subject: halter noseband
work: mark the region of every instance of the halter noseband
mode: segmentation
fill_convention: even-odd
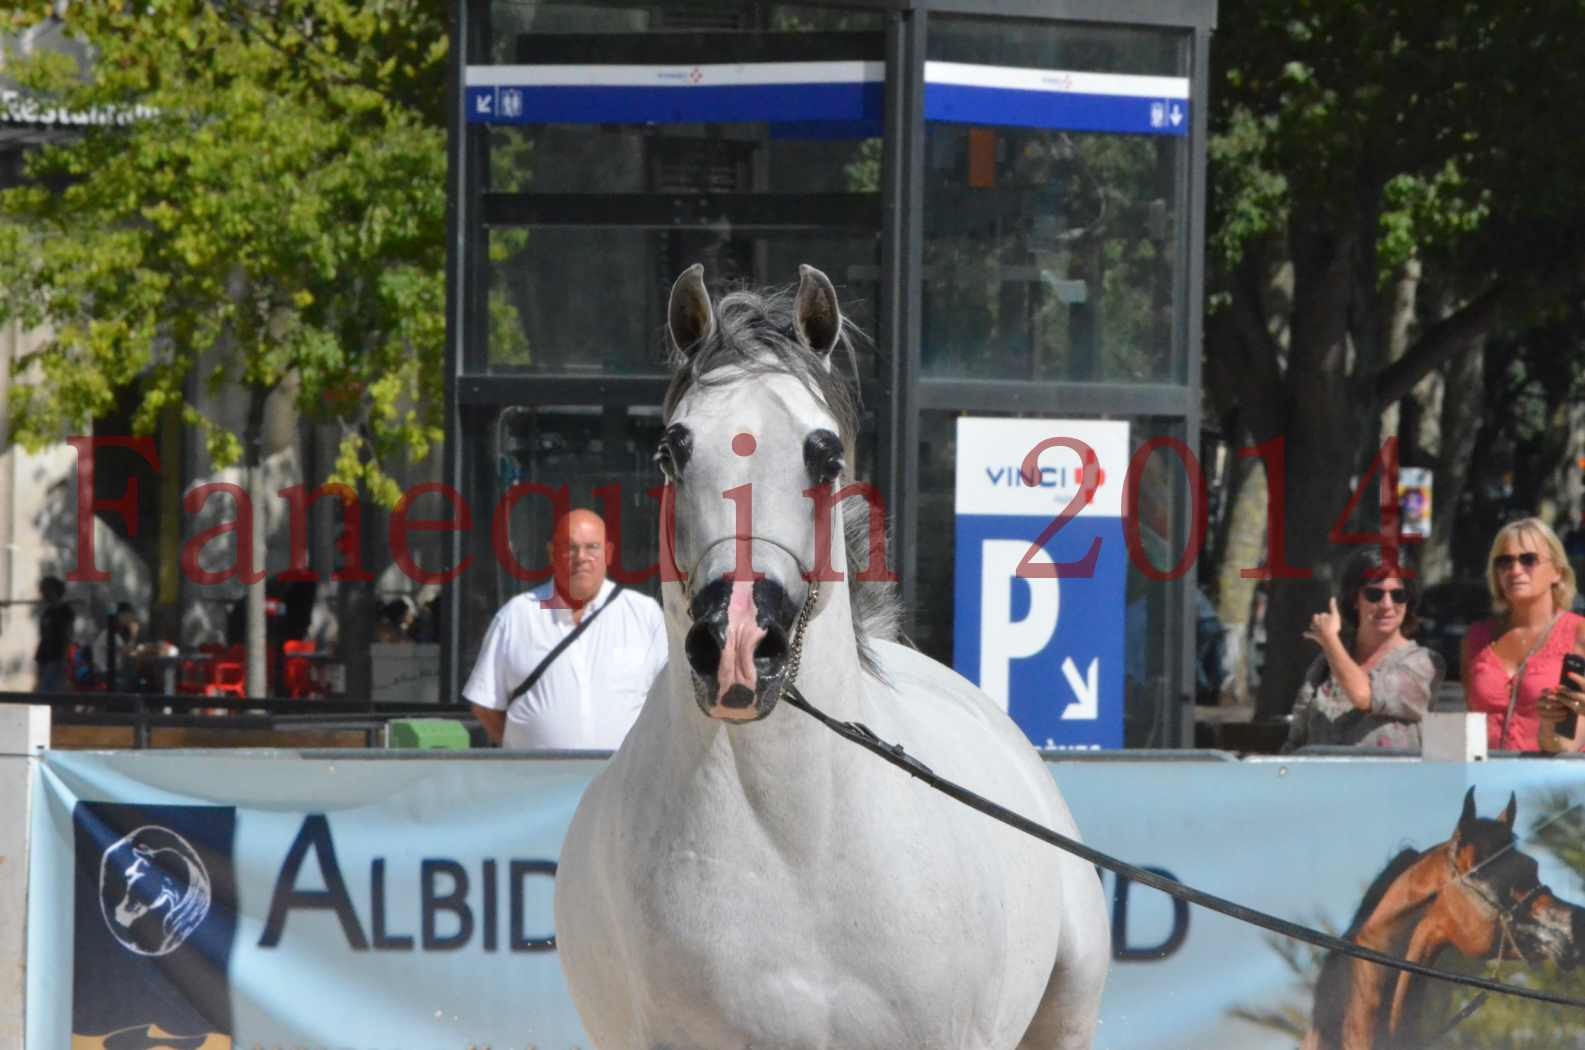
[[[1447,852],[1448,863],[1451,874],[1450,884],[1462,886],[1492,910],[1498,922],[1502,939],[1496,957],[1500,959],[1502,944],[1511,944],[1520,958],[1527,963],[1531,963],[1514,931],[1514,927],[1518,914],[1543,893],[1550,893],[1549,885],[1539,882],[1517,900],[1505,906],[1498,896],[1489,891],[1485,885],[1471,877],[1481,864],[1467,872],[1458,872],[1451,845]]]
[[[697,574],[699,566],[715,547],[728,542],[739,543],[739,537],[733,536],[720,539],[708,544],[691,567],[685,571],[678,567],[679,582],[686,586]],[[764,537],[750,536],[748,542],[758,540],[783,551],[793,563],[801,576],[809,577],[813,574],[802,562],[797,554],[780,542]],[[675,565],[675,551],[673,551],[673,561]]]

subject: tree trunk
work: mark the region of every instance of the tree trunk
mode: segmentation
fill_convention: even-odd
[[[1565,396],[1549,395],[1546,416],[1546,424],[1537,445],[1535,513],[1546,521],[1560,534],[1568,532],[1573,516],[1572,500],[1567,481],[1573,457],[1574,435],[1571,426],[1574,415],[1574,404]]]
[[[1300,225],[1291,240],[1294,247],[1294,293],[1289,360],[1284,382],[1287,403],[1277,436],[1284,438],[1282,474],[1268,479],[1272,495],[1282,492],[1282,507],[1274,502],[1267,515],[1283,550],[1268,550],[1268,600],[1265,621],[1265,655],[1255,713],[1258,721],[1278,720],[1289,713],[1305,670],[1316,654],[1315,645],[1301,637],[1313,614],[1326,608],[1333,588],[1329,533],[1347,504],[1351,476],[1356,472],[1364,426],[1380,417],[1378,410],[1350,375],[1350,361],[1372,347],[1357,348],[1350,340],[1350,319],[1359,239],[1331,234],[1324,224]],[[1310,573],[1309,579],[1276,577],[1284,573]]]
[[[1265,469],[1256,459],[1236,458],[1230,466],[1229,506],[1224,540],[1219,549],[1216,598],[1217,614],[1225,628],[1227,681],[1223,683],[1224,699],[1236,703],[1249,703],[1251,684],[1251,614],[1257,581],[1243,576],[1242,570],[1259,566],[1264,556],[1268,487]]]
[[[1470,348],[1453,359],[1445,369],[1439,420],[1439,446],[1435,464],[1432,497],[1432,532],[1420,551],[1420,567],[1426,584],[1452,579],[1455,565],[1453,543],[1465,491],[1470,479],[1484,401],[1482,337],[1472,340]]]
[[[265,697],[269,695],[269,659],[266,623],[266,520],[264,512],[268,495],[264,490],[264,474],[262,460],[263,419],[268,390],[255,387],[250,389],[244,437],[244,457],[247,493],[250,505],[247,509],[251,519],[251,551],[238,553],[249,570],[259,573],[257,580],[246,584],[246,692],[249,697]]]
[[[347,701],[374,704],[370,647],[374,637],[374,625],[378,612],[374,581],[343,581],[338,584],[339,629],[339,653],[344,669],[344,696]],[[387,515],[371,501],[364,500],[361,507],[359,541],[364,566],[385,564],[383,526]]]
[[[158,480],[158,535],[157,580],[150,624],[152,638],[178,642],[182,639],[182,603],[180,562],[184,516],[182,499],[185,474],[182,445],[182,423],[180,406],[171,404],[160,415],[158,435],[161,470]]]
[[[1327,537],[1347,501],[1356,458],[1323,437],[1319,441],[1296,429],[1289,432],[1284,493],[1284,521],[1274,522],[1285,539],[1284,561],[1292,568],[1311,572],[1310,579],[1273,579],[1268,582],[1268,600],[1265,621],[1265,656],[1257,701],[1256,720],[1278,720],[1289,713],[1305,670],[1317,654],[1316,646],[1301,636],[1314,614],[1325,609],[1335,590],[1333,559],[1335,552]],[[1275,559],[1268,554],[1268,569]]]
[[[1410,259],[1400,268],[1392,290],[1386,327],[1385,352],[1389,361],[1399,360],[1408,349],[1415,313],[1422,267],[1418,259]],[[1390,405],[1382,413],[1380,428],[1382,434],[1396,434],[1399,438],[1400,463],[1413,463],[1420,447],[1420,426],[1423,404],[1416,396]]]

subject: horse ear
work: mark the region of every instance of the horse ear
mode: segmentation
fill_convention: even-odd
[[[1498,818],[1500,822],[1511,828],[1514,826],[1516,816],[1517,804],[1516,794],[1511,792],[1509,802]]]
[[[1461,827],[1467,825],[1476,819],[1476,815],[1474,795],[1474,786],[1467,790],[1459,823]]]
[[[668,334],[674,349],[685,356],[690,356],[715,332],[715,321],[712,303],[703,280],[703,266],[697,263],[689,267],[678,277],[671,290],[668,307]]]
[[[842,320],[834,287],[825,274],[814,267],[804,264],[799,267],[800,279],[795,301],[794,317],[798,336],[811,349],[828,358],[836,346],[840,335]]]

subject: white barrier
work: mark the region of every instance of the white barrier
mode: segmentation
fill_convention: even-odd
[[[50,741],[50,708],[42,705],[32,706],[0,705],[0,1048],[22,1047],[24,1037],[26,970],[26,915],[28,872],[28,844],[32,802],[32,768]]]
[[[1433,712],[1426,715],[1422,727],[1422,758],[1426,761],[1473,762],[1486,760],[1488,756],[1487,719],[1483,712]]]

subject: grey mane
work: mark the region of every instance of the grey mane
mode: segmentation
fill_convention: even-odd
[[[669,424],[680,400],[694,387],[709,387],[737,378],[712,376],[720,369],[733,368],[740,374],[792,374],[828,407],[837,423],[849,466],[854,462],[859,404],[853,339],[864,335],[844,317],[833,359],[842,356],[848,368],[828,367],[828,361],[799,340],[794,325],[794,289],[790,287],[764,291],[740,290],[725,295],[715,305],[716,329],[712,336],[688,355],[673,349],[669,361],[674,373],[663,403],[664,424]],[[842,501],[850,603],[860,664],[870,675],[879,677],[879,664],[871,643],[875,640],[897,640],[901,617],[900,599],[894,582],[866,582],[855,577],[869,562],[869,502],[856,495]],[[853,478],[845,474],[841,483],[848,484]]]

